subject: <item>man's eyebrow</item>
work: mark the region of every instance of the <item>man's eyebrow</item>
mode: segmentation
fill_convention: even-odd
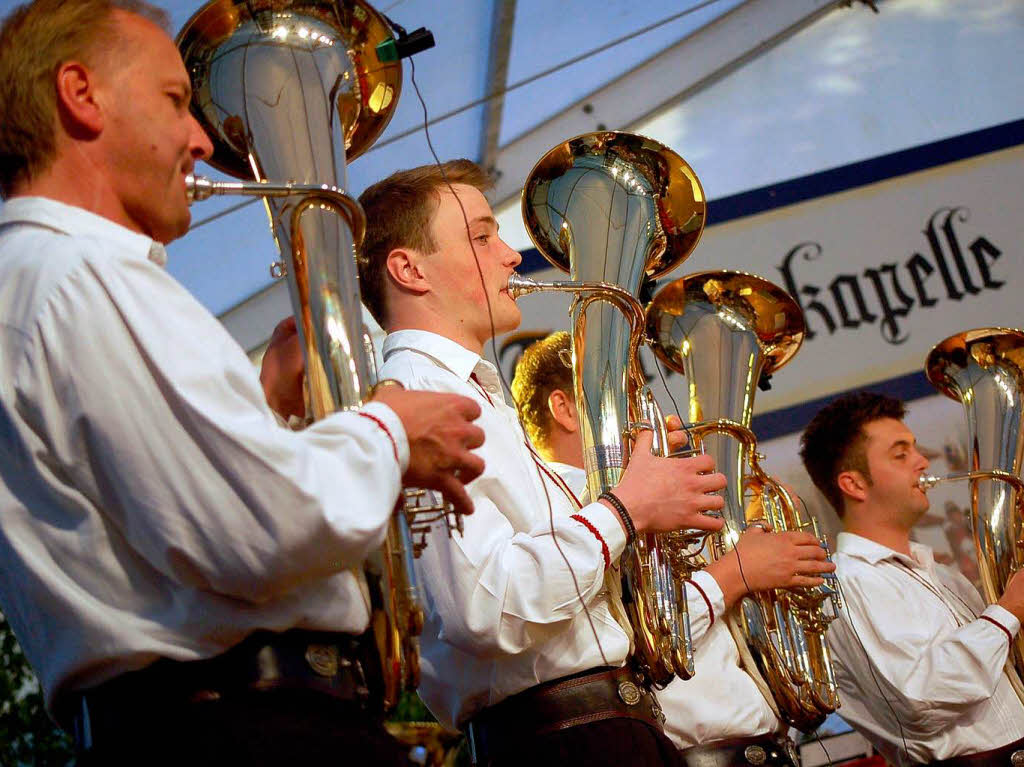
[[[174,79],[167,82],[166,87],[170,88],[179,89],[182,91],[187,100],[191,100],[192,92],[191,82],[187,80]]]
[[[472,225],[480,223],[491,224],[497,229],[499,225],[496,219],[492,216],[480,216],[471,220],[470,224]]]
[[[904,438],[905,439],[899,439],[893,442],[890,446],[889,450],[895,449],[901,447],[910,447],[914,445],[916,441],[912,441]]]

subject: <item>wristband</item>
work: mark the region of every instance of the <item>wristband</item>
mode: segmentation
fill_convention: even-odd
[[[626,530],[627,545],[632,543],[637,538],[637,532],[630,516],[625,506],[619,498],[610,491],[600,493],[599,500],[603,499],[612,505],[620,517]]]

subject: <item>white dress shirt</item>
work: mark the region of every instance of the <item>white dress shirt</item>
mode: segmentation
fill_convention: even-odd
[[[996,748],[1024,737],[1024,706],[1014,692],[1004,669],[1009,650],[1008,637],[1020,631],[1019,620],[997,605],[986,606],[975,588],[957,571],[935,563],[930,547],[911,542],[909,557],[863,537],[840,532],[835,560],[845,606],[827,633],[841,692],[842,716],[867,737],[890,763],[899,765],[945,759]]]
[[[604,665],[622,666],[630,650],[627,635],[613,617],[604,585],[606,545],[609,562],[616,562],[625,546],[625,534],[614,512],[595,502],[579,511],[555,481],[543,473],[551,470],[533,458],[514,409],[506,404],[496,369],[490,363],[451,340],[429,332],[408,330],[391,333],[384,343],[382,377],[395,378],[410,388],[459,393],[479,401],[483,413],[477,422],[487,436],[484,445],[476,451],[485,461],[484,473],[466,487],[475,504],[474,513],[465,520],[465,534],[447,539],[433,534],[418,563],[427,595],[427,622],[422,638],[423,672],[419,693],[432,712],[447,726],[459,725],[482,709],[536,684]]]
[[[747,737],[783,731],[785,728],[748,673],[742,668],[738,649],[726,622],[722,619],[725,614],[724,596],[715,578],[705,571],[697,571],[687,589],[687,601],[694,652],[695,675],[689,680],[676,678],[656,694],[665,715],[665,732],[680,749],[729,738]],[[576,493],[583,494],[586,488],[586,474],[584,469],[552,461],[551,466]]]
[[[298,434],[276,425],[252,364],[220,324],[162,269],[166,256],[162,245],[86,211],[42,198],[15,198],[0,213],[0,603],[40,680],[50,709],[64,692],[89,687],[163,657],[189,661],[217,655],[257,629],[284,630],[295,627],[361,633],[369,619],[361,571],[351,572],[382,542],[409,455],[402,423],[389,408],[373,403],[362,412],[332,415]]]

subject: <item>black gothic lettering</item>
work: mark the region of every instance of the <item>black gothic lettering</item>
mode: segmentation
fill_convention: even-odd
[[[991,289],[997,289],[1005,285],[1005,281],[996,280],[992,279],[989,267],[989,262],[986,257],[993,261],[999,258],[1002,252],[983,236],[979,236],[969,247],[974,256],[979,271],[982,277],[983,287]]]
[[[782,264],[777,267],[782,274],[788,292],[798,303],[806,316],[811,309],[821,317],[830,335],[835,332],[836,324],[834,319],[826,306],[820,302],[814,299],[820,292],[820,288],[812,285],[798,286],[792,270],[792,260],[800,254],[806,261],[814,260],[822,254],[822,248],[820,244],[811,242],[803,242],[791,249],[786,255]],[[808,341],[814,338],[816,334],[811,328],[808,321],[805,336]],[[812,299],[805,303],[804,297]]]
[[[929,220],[927,227],[923,232],[930,245],[935,259],[935,263],[939,270],[949,298],[956,301],[961,301],[964,295],[955,284],[940,243],[936,229],[936,220],[941,214],[950,212],[948,207],[934,212]]]
[[[901,335],[897,317],[907,317],[913,305],[913,299],[904,292],[899,282],[895,263],[882,264],[879,269],[867,268],[864,273],[874,286],[878,300],[883,312],[883,318],[880,324],[881,335],[889,344],[898,344],[903,343],[909,335]],[[901,306],[893,307],[881,276],[883,272],[888,273],[895,298],[901,302]]]
[[[857,275],[839,274],[830,284],[830,289],[844,327],[856,328],[863,323],[873,323],[878,317],[867,308]],[[859,313],[859,317],[851,316],[842,289],[844,285],[848,286],[850,295]]]
[[[935,271],[935,267],[930,263],[919,253],[915,252],[912,256],[906,263],[906,268],[910,272],[911,278],[914,284],[918,303],[921,307],[930,307],[938,303],[937,299],[930,297],[925,290],[924,281]]]
[[[974,285],[954,230],[953,221],[955,217],[963,223],[969,219],[969,211],[965,208],[955,208],[950,210],[943,223],[942,228],[957,270],[961,278],[965,292],[975,296],[981,290]]]

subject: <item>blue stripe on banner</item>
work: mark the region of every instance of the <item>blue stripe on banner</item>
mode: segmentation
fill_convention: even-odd
[[[738,218],[797,203],[980,155],[1024,144],[1024,118],[942,140],[729,196],[708,202],[708,225],[716,225]],[[523,274],[548,268],[549,264],[534,247],[522,252],[523,261],[518,270]]]
[[[786,408],[755,416],[752,420],[751,428],[757,434],[759,443],[765,441],[803,430],[818,411],[831,401],[845,394],[855,391],[871,391],[908,401],[938,394],[937,390],[929,383],[923,371],[916,371],[905,375],[844,391],[835,392],[820,398],[808,401]]]

